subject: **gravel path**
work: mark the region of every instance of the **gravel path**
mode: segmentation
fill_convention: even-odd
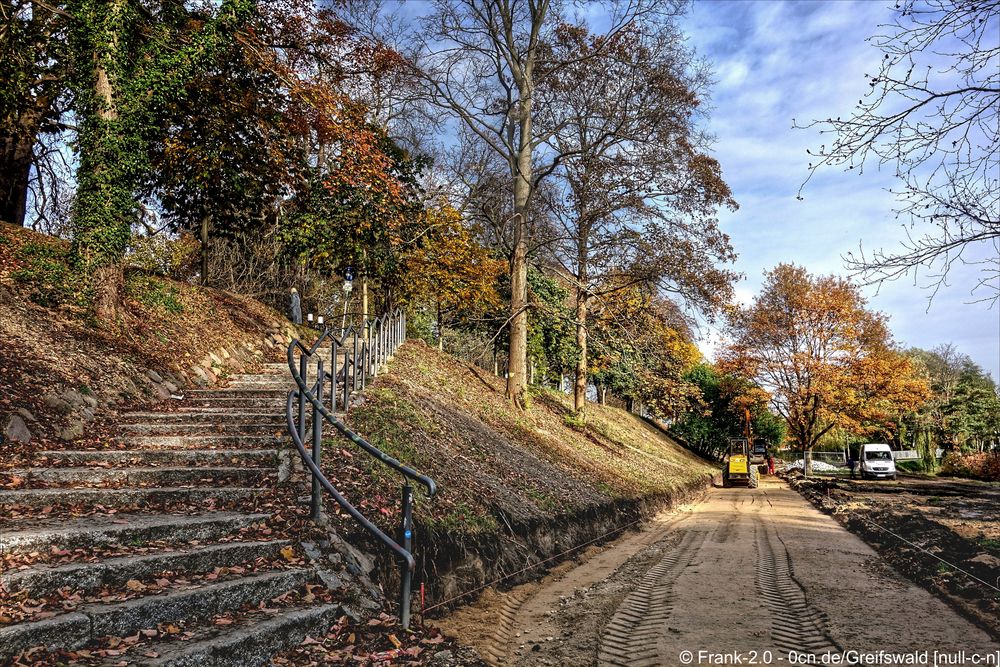
[[[541,581],[503,593],[493,592],[442,621],[445,630],[476,646],[492,665],[602,665],[643,666],[693,664],[733,664],[733,655],[762,664],[808,664],[822,664],[827,653],[883,652],[901,656],[925,650],[932,665],[935,651],[947,654],[965,652],[968,665],[972,653],[1000,658],[1000,646],[933,595],[899,576],[867,545],[775,478],[764,478],[760,489],[713,489],[703,501],[659,516],[642,530],[584,554],[578,563],[566,563]],[[872,654],[861,663],[879,664]]]

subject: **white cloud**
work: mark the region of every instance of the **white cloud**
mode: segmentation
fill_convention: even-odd
[[[687,24],[692,46],[714,63],[719,84],[712,93],[714,110],[706,128],[718,137],[714,152],[741,208],[735,213],[725,212],[719,217],[740,256],[736,267],[748,278],[737,287],[737,298],[743,302],[759,288],[762,272],[781,262],[795,262],[815,273],[845,273],[842,256],[862,245],[866,250],[898,248],[903,235],[893,212],[894,198],[887,190],[896,184],[891,169],[844,173],[832,169],[819,172],[804,189],[802,202],[795,195],[808,174],[806,150],[825,141],[816,131],[791,129],[793,117],[801,123],[824,117],[846,116],[867,88],[863,75],[874,70],[881,55],[864,40],[891,17],[891,2],[758,2],[697,2]],[[906,279],[884,285],[879,293],[867,287],[871,307],[887,312],[897,340],[907,345],[929,347],[952,341],[1000,380],[1000,311],[970,304],[969,288],[975,281],[975,267],[955,267],[951,286],[942,289],[926,314],[928,292]],[[719,345],[718,330],[710,329],[702,349],[709,353]]]

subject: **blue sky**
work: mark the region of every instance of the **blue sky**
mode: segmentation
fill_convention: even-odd
[[[891,3],[878,0],[793,2],[699,0],[683,23],[693,48],[712,62],[717,81],[712,92],[712,111],[706,127],[717,136],[714,152],[741,208],[737,212],[722,212],[721,222],[740,256],[736,268],[747,276],[737,287],[737,299],[748,303],[761,284],[763,271],[781,262],[796,262],[814,273],[845,275],[842,256],[862,244],[866,250],[897,247],[903,234],[893,214],[894,197],[886,190],[897,184],[890,171],[842,172],[832,168],[817,174],[804,189],[802,202],[795,197],[808,172],[806,149],[824,142],[815,131],[792,129],[792,122],[847,115],[867,87],[863,74],[874,71],[881,54],[864,40],[891,17]],[[949,286],[940,290],[928,307],[927,277],[903,279],[882,286],[879,291],[866,287],[870,307],[890,315],[890,326],[899,344],[927,348],[950,341],[998,379],[1000,375],[1000,308],[971,303],[977,269],[959,266],[952,273]],[[707,329],[702,349],[711,354],[720,336]]]

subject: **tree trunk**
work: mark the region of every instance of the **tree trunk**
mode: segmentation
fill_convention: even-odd
[[[122,315],[122,289],[124,282],[124,273],[119,263],[101,265],[94,272],[94,280],[96,285],[94,306],[97,319],[103,324],[117,325]]]
[[[205,286],[209,286],[209,267],[210,245],[210,236],[209,236],[211,216],[206,214],[202,217],[200,230],[201,250],[201,285]]]
[[[437,317],[438,339],[438,350],[443,352],[443,328],[442,315],[440,301],[437,304]]]
[[[28,186],[33,156],[32,150],[38,127],[36,121],[22,117],[18,122],[19,129],[18,134],[0,139],[0,220],[20,226],[24,225],[25,220]]]
[[[94,53],[94,94],[98,102],[94,111],[95,119],[85,123],[96,129],[96,135],[89,140],[81,152],[81,171],[85,164],[91,171],[88,196],[84,197],[82,182],[78,190],[77,203],[86,198],[87,211],[76,210],[73,217],[87,219],[83,234],[77,228],[78,253],[92,269],[95,313],[100,322],[117,324],[122,311],[122,288],[124,281],[121,261],[130,231],[128,218],[118,209],[114,191],[124,188],[122,165],[115,163],[115,150],[106,150],[115,144],[119,116],[112,81],[106,64],[120,57],[117,31],[108,41],[108,52],[102,53],[98,44]],[[124,0],[109,4],[104,26],[113,31],[118,28],[117,22],[124,10]]]
[[[587,387],[588,359],[587,312],[587,295],[584,283],[585,278],[581,278],[581,284],[577,286],[576,295],[576,339],[578,350],[578,360],[576,366],[576,372],[574,388],[574,409],[579,417],[585,418],[585,414]]]
[[[368,311],[369,307],[368,298],[368,287],[367,276],[362,276],[362,322],[361,327],[363,336],[367,339],[368,331],[368,321],[369,315]]]
[[[514,215],[514,246],[511,263],[511,317],[509,327],[507,397],[517,408],[525,407],[525,396],[527,389],[527,242],[524,223],[525,207],[521,206],[519,212]]]
[[[518,111],[518,150],[515,162],[512,166],[514,215],[513,246],[511,261],[511,313],[508,362],[507,397],[519,408],[525,407],[527,387],[527,353],[528,301],[527,268],[528,229],[527,218],[532,182],[532,130],[531,107],[532,88],[529,79],[524,79],[519,84],[520,105]]]

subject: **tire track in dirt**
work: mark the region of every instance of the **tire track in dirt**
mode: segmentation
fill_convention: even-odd
[[[519,611],[524,602],[531,596],[532,592],[527,586],[512,591],[505,596],[503,603],[499,610],[496,620],[496,626],[489,643],[484,652],[483,658],[492,667],[507,663],[507,649],[515,630],[515,625]]]
[[[571,583],[565,580],[566,563],[556,567],[554,572],[540,582],[518,586],[502,596],[503,601],[493,619],[495,626],[486,645],[481,647],[482,658],[492,667],[510,664],[515,660],[513,653],[517,645],[526,641],[528,637],[517,638],[517,629],[533,624],[539,615],[553,608],[560,596],[572,592],[566,588],[568,583],[577,588],[595,583],[611,575],[627,560],[672,536],[677,525],[687,518],[689,513],[672,510],[656,517],[644,530],[625,536],[606,548],[589,555],[582,564],[575,568]]]
[[[771,617],[771,637],[776,647],[787,653],[793,651],[810,653],[817,656],[830,652],[840,652],[841,648],[829,634],[827,615],[811,606],[802,586],[795,578],[792,562],[784,544],[771,524],[758,518],[754,525],[757,562],[756,571],[756,585],[758,593],[770,611]]]
[[[628,594],[603,630],[598,650],[598,664],[626,667],[644,667],[662,664],[659,653],[659,640],[672,613],[674,600],[673,585],[680,572],[691,563],[705,539],[706,532],[682,529],[683,533],[675,548],[671,549],[658,563],[648,570],[632,592]]]

